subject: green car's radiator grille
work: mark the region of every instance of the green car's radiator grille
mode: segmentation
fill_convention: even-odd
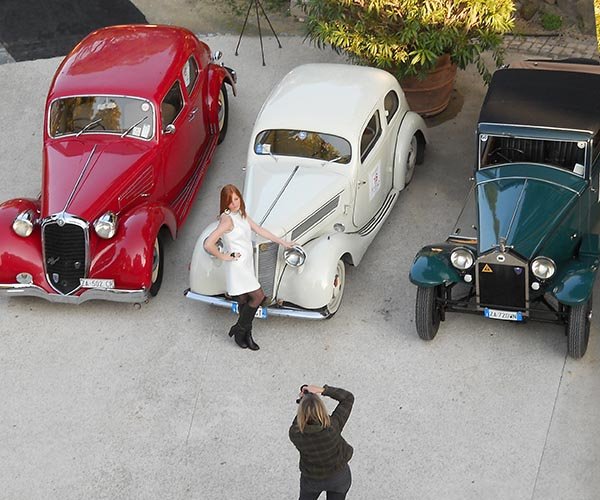
[[[495,263],[477,262],[479,279],[478,281],[480,306],[493,308],[526,310],[527,266],[518,266]]]

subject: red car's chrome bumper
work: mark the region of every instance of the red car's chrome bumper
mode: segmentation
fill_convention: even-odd
[[[56,293],[50,293],[37,285],[16,283],[14,284],[0,284],[0,295],[7,296],[29,296],[42,298],[51,302],[75,304],[79,304],[91,300],[103,300],[119,302],[138,303],[144,302],[148,300],[148,293],[145,289],[135,290],[107,289],[87,289],[79,295],[63,295]]]

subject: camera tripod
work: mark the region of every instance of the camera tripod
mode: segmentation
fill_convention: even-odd
[[[259,7],[262,12],[262,14],[265,18],[271,30],[277,41],[279,48],[282,48],[281,44],[277,35],[262,5],[260,0],[250,0],[244,22],[235,51],[235,55],[238,56],[238,51],[241,41],[243,35],[248,21],[249,15],[253,5],[254,5],[256,14],[257,25],[258,29],[261,48],[262,61],[262,65],[266,66],[264,54],[264,50],[262,36],[259,13]]]

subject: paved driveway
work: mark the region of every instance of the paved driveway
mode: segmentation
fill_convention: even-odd
[[[226,63],[239,70],[239,96],[231,101],[229,136],[218,151],[191,214],[177,242],[168,245],[164,285],[157,299],[141,306],[96,302],[74,307],[31,299],[0,299],[0,497],[11,499],[294,499],[298,491],[297,453],[286,434],[295,410],[296,390],[301,383],[325,383],[351,389],[357,400],[344,435],[356,449],[352,464],[354,482],[349,499],[595,499],[600,491],[600,399],[600,336],[598,321],[594,318],[589,350],[582,361],[566,358],[566,339],[561,328],[540,324],[514,325],[461,315],[450,315],[434,342],[426,343],[416,337],[413,317],[415,290],[406,277],[412,259],[421,245],[443,239],[461,208],[474,155],[474,126],[485,89],[473,71],[461,72],[456,88],[465,105],[457,116],[433,127],[426,159],[359,267],[349,270],[344,302],[337,316],[323,323],[277,318],[255,324],[255,336],[262,348],[256,353],[237,348],[226,333],[234,318],[229,312],[183,299],[182,292],[187,286],[187,268],[197,234],[217,216],[219,187],[228,182],[242,185],[246,149],[256,113],[271,88],[291,67],[304,62],[341,62],[338,56],[302,45],[300,38],[284,38],[281,51],[273,39],[265,39],[267,66],[261,67],[258,39],[244,38],[239,58],[233,57],[236,36],[220,36],[207,39],[212,48],[224,50]],[[42,108],[49,81],[60,59],[0,65],[0,176],[0,200],[21,196],[36,196],[39,190]]]

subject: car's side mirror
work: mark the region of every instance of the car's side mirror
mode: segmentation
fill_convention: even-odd
[[[176,130],[176,128],[173,124],[169,124],[165,127],[164,132],[166,134],[174,134]]]

